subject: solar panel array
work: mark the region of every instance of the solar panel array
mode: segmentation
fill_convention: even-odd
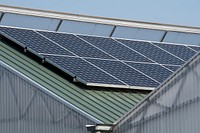
[[[128,88],[138,88],[136,87],[154,88],[160,84],[190,58],[200,50],[200,47],[196,46],[190,46],[173,44],[159,43],[139,41],[120,39],[111,38],[80,35],[42,31],[4,27],[0,27],[0,33],[7,38],[13,41],[20,46],[25,47],[32,52],[43,57],[45,57],[46,61],[58,67],[81,82],[87,85]]]

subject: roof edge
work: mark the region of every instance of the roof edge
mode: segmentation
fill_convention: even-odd
[[[65,20],[65,19],[70,20],[87,22],[91,22],[95,23],[111,25],[118,26],[134,27],[139,28],[143,28],[157,30],[161,30],[172,31],[183,32],[196,33],[200,33],[200,27],[184,26],[168,24],[156,23],[150,22],[146,22],[129,20],[112,18],[101,17],[84,15],[68,13],[59,12],[55,11],[51,11],[45,10],[35,9],[20,7],[4,5],[0,4],[0,12],[8,13],[12,13],[24,15],[28,15],[42,17],[52,18],[56,19],[60,19]]]

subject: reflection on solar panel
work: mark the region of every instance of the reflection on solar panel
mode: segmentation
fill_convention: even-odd
[[[182,64],[197,52],[195,52],[196,49],[200,50],[196,47],[189,47],[195,50],[188,49],[188,47],[176,45],[161,44],[157,43],[155,44],[147,42],[128,40],[117,39],[89,36],[78,35],[63,33],[56,33],[52,32],[38,31],[23,29],[0,27],[0,33],[5,37],[13,41],[17,44],[23,47],[27,47],[27,50],[37,55],[41,55],[45,57],[47,62],[49,62],[78,80],[83,83],[90,86],[118,87],[123,88],[136,88],[151,89],[156,87],[177,69]],[[184,55],[185,52],[188,55]]]
[[[161,43],[163,44],[158,43],[154,43],[155,45],[171,53],[184,60],[185,61],[186,61],[192,57],[196,52],[193,50],[183,45],[177,45],[167,44]]]

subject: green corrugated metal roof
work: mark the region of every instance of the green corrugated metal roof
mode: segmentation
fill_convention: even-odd
[[[25,75],[49,90],[61,97],[67,101],[80,109],[96,118],[101,121],[108,124],[114,122],[121,117],[140,101],[143,99],[146,94],[143,90],[143,92],[138,91],[136,92],[128,92],[100,90],[97,89],[93,90],[89,90],[81,88],[63,78],[45,67],[11,47],[4,42],[0,42],[0,60],[1,60],[14,68]]]

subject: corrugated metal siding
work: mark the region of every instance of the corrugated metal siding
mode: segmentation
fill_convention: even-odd
[[[109,91],[87,90],[82,89],[69,82],[52,72],[46,68],[35,62],[29,58],[16,51],[5,44],[1,42],[0,49],[1,54],[0,59],[2,60],[16,69],[22,73],[51,91],[63,98],[67,101],[101,121],[105,123],[112,123],[118,119],[133,107],[137,103],[145,97],[146,93],[140,91],[131,93],[123,92]]]
[[[149,98],[142,103],[138,108],[138,109],[128,115],[118,122],[114,129],[114,133],[190,133],[200,133],[200,114],[199,116],[200,108],[200,88],[199,90],[200,84],[200,54],[198,57],[194,59],[181,71],[177,75],[177,77],[173,77],[173,79],[164,85],[161,89],[149,96]]]
[[[176,32],[168,32],[165,37],[163,41],[164,42],[178,43],[183,44],[187,44],[200,45],[200,34],[195,34]]]
[[[87,129],[86,129],[85,125],[89,125],[98,124],[76,109],[62,102],[57,98],[48,92],[25,77],[24,77],[5,64],[0,61],[0,132],[3,133],[61,133],[65,132],[66,133],[88,133]]]
[[[56,30],[57,27],[59,23],[59,20],[57,19],[46,18],[40,17],[31,16],[15,14],[5,13],[0,24],[2,25],[9,26],[18,27],[29,28],[36,29],[49,30],[53,31]]]
[[[93,35],[102,36],[109,36],[111,33],[114,27],[115,26],[107,25],[93,23],[83,22],[76,21],[72,21],[64,20],[61,25],[59,29],[58,30],[58,31],[65,32],[81,34]]]
[[[155,41],[161,41],[165,33],[165,31],[157,30],[153,30],[147,29],[137,28],[123,27],[117,26],[115,30],[112,37],[117,37],[121,38],[134,39],[142,40]]]

